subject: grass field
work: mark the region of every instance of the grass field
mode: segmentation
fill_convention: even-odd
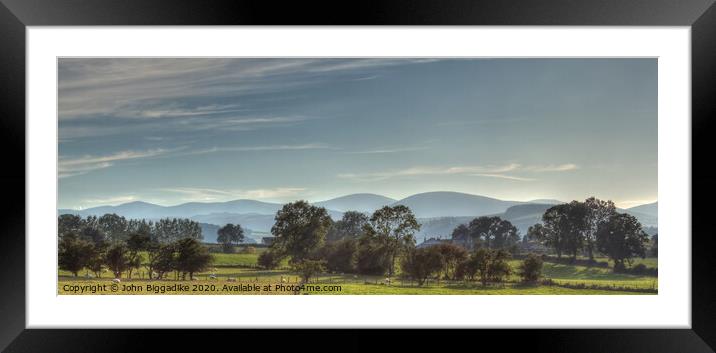
[[[483,295],[552,295],[560,294],[595,295],[651,294],[635,291],[644,289],[655,290],[659,287],[657,277],[613,273],[611,268],[577,266],[544,262],[543,277],[551,279],[554,285],[521,285],[516,274],[511,276],[505,284],[483,286],[475,282],[431,281],[420,287],[416,282],[395,278],[386,286],[383,276],[370,276],[347,274],[322,274],[300,289],[301,294],[345,294],[354,295],[377,294],[397,294],[414,295],[418,294]],[[219,295],[294,294],[293,290],[300,281],[299,277],[289,269],[286,259],[277,270],[256,269],[256,262],[260,253],[266,250],[258,248],[253,254],[239,253],[232,254],[214,253],[214,265],[209,271],[195,274],[196,281],[176,281],[173,273],[165,280],[147,280],[145,268],[134,272],[131,280],[123,277],[113,292],[111,274],[106,273],[100,278],[84,278],[84,271],[76,278],[66,271],[58,271],[58,294],[144,294]],[[646,266],[656,266],[657,261],[654,257],[641,260]],[[511,260],[510,265],[516,270],[520,260]],[[208,278],[213,273],[218,279]],[[579,284],[587,287],[575,289]]]

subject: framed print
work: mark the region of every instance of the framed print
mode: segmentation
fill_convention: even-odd
[[[131,343],[151,339],[172,350],[237,339],[248,346],[261,347],[270,339],[255,331],[180,331],[155,329],[384,328],[518,329],[464,331],[470,338],[443,331],[430,345],[455,339],[510,338],[519,348],[573,351],[712,351],[716,338],[709,216],[709,138],[712,131],[715,11],[712,2],[607,2],[602,4],[562,2],[493,6],[457,3],[441,8],[417,3],[407,7],[387,2],[336,17],[324,17],[307,7],[277,14],[247,1],[220,7],[154,2],[123,7],[99,2],[54,3],[5,1],[2,10],[3,133],[11,161],[3,175],[14,202],[6,202],[6,235],[2,237],[4,343],[9,351],[149,350],[153,347]],[[338,331],[339,340],[367,349],[384,333]],[[325,333],[291,332],[285,339],[318,340]],[[400,347],[421,339],[396,331]]]

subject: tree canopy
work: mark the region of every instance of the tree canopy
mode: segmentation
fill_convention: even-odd
[[[396,258],[405,250],[415,246],[414,233],[420,230],[420,226],[411,210],[407,206],[401,205],[395,206],[386,206],[375,211],[364,228],[366,236],[374,238],[383,246],[390,260],[390,265],[388,269],[389,275],[392,276],[395,268]]]
[[[332,222],[325,208],[314,206],[305,201],[299,201],[286,204],[277,213],[275,217],[275,223],[270,232],[276,237],[271,247],[275,251],[282,256],[291,256],[291,262],[297,262],[309,257],[313,251],[321,247],[325,240],[325,237]]]

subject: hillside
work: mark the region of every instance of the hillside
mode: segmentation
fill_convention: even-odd
[[[316,206],[324,207],[327,209],[344,212],[349,211],[357,211],[366,213],[370,213],[384,206],[394,203],[396,200],[381,195],[365,193],[360,194],[353,194],[315,203]]]
[[[476,217],[488,215],[496,215],[508,220],[516,226],[524,236],[531,225],[540,222],[545,210],[561,202],[557,200],[547,199],[533,200],[529,202],[506,201],[488,197],[455,192],[428,192],[410,196],[397,201],[387,197],[370,193],[353,194],[314,203],[315,205],[327,208],[329,215],[335,220],[339,220],[345,211],[352,210],[369,213],[385,205],[405,205],[410,207],[422,225],[422,230],[415,236],[419,239],[425,237],[449,237],[455,227]],[[59,209],[58,214],[70,213],[83,216],[94,215],[100,216],[107,213],[115,213],[128,218],[141,218],[153,220],[168,217],[177,217],[190,218],[198,222],[216,227],[222,226],[228,223],[240,224],[246,229],[256,232],[269,232],[273,225],[276,212],[281,208],[283,204],[249,200],[236,200],[225,202],[195,202],[172,206],[162,206],[139,201],[127,203],[116,206],[102,206],[80,210]],[[618,209],[619,212],[626,212],[635,216],[646,227],[655,228],[658,224],[658,206],[656,202],[627,209]],[[215,229],[204,225],[208,238],[215,238]]]
[[[626,211],[635,212],[641,214],[657,217],[658,215],[658,202],[653,202],[655,203],[646,204],[626,209],[628,210]]]
[[[417,218],[453,217],[472,216],[478,216],[505,212],[508,207],[522,203],[514,201],[505,201],[488,197],[454,192],[429,192],[414,195],[395,202],[394,205],[404,205],[409,207],[413,211]]]

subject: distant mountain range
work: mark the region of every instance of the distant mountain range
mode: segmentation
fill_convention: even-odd
[[[649,215],[655,217],[659,216],[658,215],[658,202],[653,202],[655,203],[646,204],[629,208],[628,207],[627,211],[640,213],[641,214]]]
[[[329,210],[333,210],[342,212],[351,211],[357,211],[366,213],[370,213],[384,206],[392,204],[397,200],[380,195],[365,193],[361,193],[357,194],[352,194],[324,201],[313,203],[317,206],[323,207]]]
[[[507,201],[483,196],[454,192],[428,192],[414,195],[398,200],[375,194],[353,194],[314,203],[315,205],[326,208],[334,220],[340,219],[344,212],[351,210],[368,213],[387,205],[406,205],[412,210],[422,225],[422,229],[417,235],[418,239],[437,236],[448,237],[457,225],[468,222],[475,217],[489,215],[496,215],[508,220],[520,229],[521,233],[525,234],[528,227],[541,221],[541,217],[545,210],[552,206],[563,202],[558,200],[542,199],[525,202],[517,201]],[[113,206],[100,206],[82,210],[62,209],[58,210],[58,214],[77,214],[84,217],[91,215],[100,216],[107,213],[114,213],[129,218],[141,218],[153,220],[169,217],[189,218],[201,223],[207,241],[215,240],[217,227],[230,223],[240,224],[249,232],[265,233],[269,231],[274,222],[274,215],[284,204],[244,199],[224,202],[194,202],[171,206],[163,206],[139,201]],[[644,226],[657,226],[657,202],[619,211],[629,213],[637,217]],[[256,235],[252,239],[260,242],[260,237]]]

